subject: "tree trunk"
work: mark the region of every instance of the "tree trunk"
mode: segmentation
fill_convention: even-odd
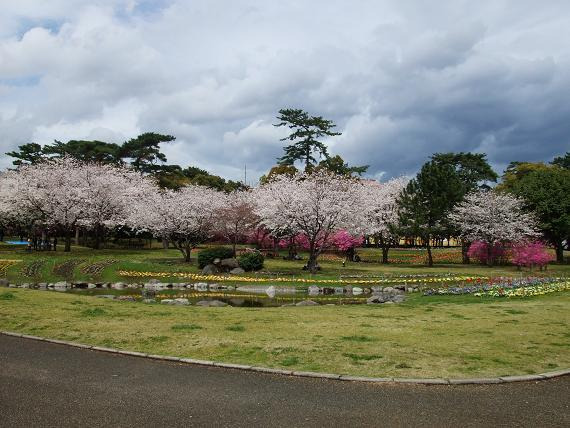
[[[71,250],[71,245],[72,237],[70,231],[67,229],[66,228],[65,235],[65,243],[64,252],[70,252]]]
[[[190,261],[191,263],[191,251],[192,249],[190,245],[186,245],[185,248],[185,252],[184,254],[185,258],[185,262],[189,263]]]
[[[100,225],[96,225],[94,231],[95,236],[94,247],[95,250],[99,250],[100,249],[101,239],[101,230]]]
[[[80,228],[78,227],[76,227],[75,232],[75,245],[79,245],[80,233]]]
[[[556,244],[556,259],[557,263],[559,263],[563,264],[564,262],[564,249],[563,245],[561,241],[558,241]]]
[[[389,262],[388,253],[390,248],[389,246],[386,246],[382,247],[382,264],[388,264]]]
[[[492,267],[494,263],[493,256],[493,245],[489,243],[487,243],[487,265],[490,267]]]
[[[310,244],[309,253],[309,258],[307,264],[307,269],[313,274],[317,272],[317,256],[314,244]]]
[[[426,241],[427,244],[426,244],[428,256],[428,265],[429,267],[433,267],[433,260],[431,248],[429,237]]]
[[[162,240],[163,248],[164,249],[169,249],[169,243],[168,239],[164,239]]]
[[[470,244],[468,241],[462,240],[461,248],[462,254],[462,263],[465,264],[470,264],[470,259],[468,255],[468,251]]]

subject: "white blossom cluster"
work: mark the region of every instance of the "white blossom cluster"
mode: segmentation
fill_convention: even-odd
[[[481,190],[468,194],[461,203],[456,206],[450,216],[451,220],[458,226],[462,237],[469,241],[474,241],[478,240],[490,244],[511,242],[539,235],[536,229],[536,222],[533,216],[523,211],[523,201],[509,194],[492,191]]]

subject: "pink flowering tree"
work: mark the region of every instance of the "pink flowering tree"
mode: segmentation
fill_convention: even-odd
[[[367,235],[373,236],[377,246],[381,247],[382,251],[382,263],[388,263],[388,255],[389,249],[399,244],[399,235],[397,231],[398,221],[398,209],[397,198],[406,186],[409,180],[402,178],[395,178],[383,183],[378,182],[374,180],[365,181],[361,189],[367,221]]]
[[[126,221],[127,225],[139,231],[149,232],[156,237],[168,240],[181,252],[186,262],[191,262],[191,251],[212,236],[215,230],[216,220],[216,212],[223,207],[224,201],[223,194],[213,189],[202,186],[191,185],[184,187],[177,191],[165,190],[156,190],[142,197],[132,206]]]
[[[228,194],[220,194],[221,203],[215,214],[216,224],[216,231],[232,244],[233,253],[236,254],[236,246],[238,241],[246,239],[246,235],[254,230],[259,222],[259,218],[254,212],[255,203],[252,195],[250,191],[235,191]]]
[[[471,243],[467,252],[467,256],[477,261],[482,264],[488,264],[490,258],[494,262],[500,261],[505,259],[507,255],[506,249],[502,243],[496,242],[489,250],[488,244],[484,242],[480,241],[475,241]]]
[[[364,221],[361,193],[359,189],[361,185],[357,180],[339,176],[324,170],[309,174],[298,174],[294,177],[280,176],[273,181],[263,185],[256,189],[256,213],[261,218],[261,222],[270,230],[287,231],[292,235],[302,234],[306,237],[309,255],[307,269],[314,273],[318,268],[317,259],[325,247],[319,243],[326,243],[334,232],[344,229],[351,233],[359,233],[363,229]]]
[[[511,254],[512,263],[519,267],[527,267],[531,269],[537,265],[542,270],[550,262],[555,260],[556,258],[553,254],[549,252],[547,247],[541,241],[521,241],[523,242],[518,242],[512,245]]]
[[[460,231],[463,238],[469,241],[480,241],[485,244],[488,252],[486,259],[487,265],[492,266],[495,260],[493,250],[497,244],[504,245],[524,239],[538,236],[535,219],[523,210],[523,201],[511,195],[492,191],[481,191],[468,194],[463,201],[456,206],[450,216],[451,221],[455,223]]]

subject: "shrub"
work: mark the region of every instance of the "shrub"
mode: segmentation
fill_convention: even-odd
[[[471,258],[476,259],[479,263],[483,264],[487,264],[489,260],[488,259],[489,254],[488,249],[488,244],[484,242],[480,241],[474,241],[470,246],[467,254]],[[491,254],[492,262],[495,262],[499,264],[504,264],[508,255],[503,247],[500,243],[496,243],[491,250]]]
[[[537,266],[541,269],[550,262],[555,260],[554,254],[549,253],[547,248],[542,242],[536,241],[532,242],[520,242],[513,245],[512,249],[513,257],[512,255],[513,263],[519,267],[519,268],[524,266],[532,269],[533,266]]]
[[[264,257],[261,253],[257,252],[252,252],[248,253],[243,253],[238,259],[239,266],[246,271],[254,271],[262,269],[264,261]]]
[[[213,263],[216,258],[222,259],[231,258],[233,257],[233,252],[231,248],[223,247],[217,247],[213,248],[205,249],[199,252],[197,257],[198,261],[198,266],[202,269],[207,265]]]

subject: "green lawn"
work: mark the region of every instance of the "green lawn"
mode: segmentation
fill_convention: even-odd
[[[570,292],[525,299],[483,299],[472,297],[427,297],[416,294],[403,304],[375,306],[340,306],[264,308],[223,308],[177,307],[113,301],[87,296],[34,290],[0,289],[0,329],[96,345],[160,354],[281,368],[371,376],[420,377],[467,377],[524,374],[536,373],[570,367]]]
[[[84,295],[17,289],[0,289],[0,329],[92,344],[145,352],[281,368],[371,376],[420,377],[471,377],[536,373],[570,367],[570,291],[524,299],[479,298],[471,296],[424,296],[414,292],[404,304],[372,306],[363,305],[265,308],[219,308],[183,307],[112,301]],[[143,281],[119,275],[119,270],[199,273],[196,263],[183,263],[177,250],[94,250],[74,246],[72,253],[54,252],[27,253],[20,247],[0,244],[0,277],[6,277],[13,282],[52,282],[66,280],[105,281]],[[261,278],[337,279],[343,276],[371,276],[405,274],[437,274],[499,276],[529,275],[510,266],[488,267],[457,264],[457,250],[435,250],[437,263],[432,269],[421,264],[422,250],[399,250],[393,252],[396,263],[388,265],[377,264],[380,255],[377,249],[365,249],[358,252],[367,262],[342,264],[339,258],[328,256],[321,260],[322,271],[313,276],[301,270],[304,262],[267,258],[263,272],[248,275]],[[533,272],[532,275],[570,276],[570,265],[550,265],[547,272]],[[189,281],[179,278],[169,278],[168,274],[160,280]]]

